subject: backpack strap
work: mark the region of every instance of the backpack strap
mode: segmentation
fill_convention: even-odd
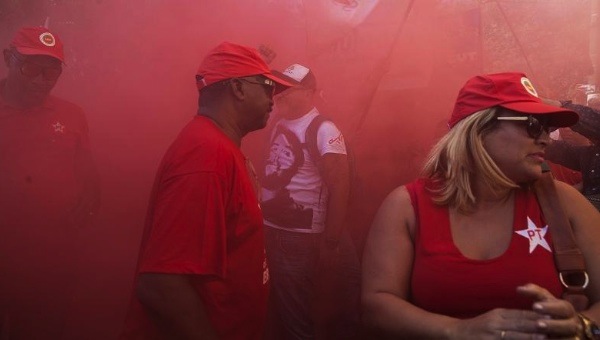
[[[321,160],[322,156],[319,151],[317,142],[318,132],[321,125],[325,122],[331,120],[321,114],[316,115],[309,124],[305,132],[305,139],[302,147],[307,149],[308,153],[315,164],[321,172]]]

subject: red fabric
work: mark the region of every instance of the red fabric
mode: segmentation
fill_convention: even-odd
[[[58,337],[73,288],[79,227],[73,219],[73,210],[78,203],[85,179],[80,160],[85,155],[89,155],[88,129],[83,111],[76,105],[51,96],[41,106],[22,110],[11,107],[0,97],[0,313],[10,313],[11,326],[17,338],[33,339]],[[0,81],[0,89],[5,84]]]
[[[567,167],[547,161],[547,162],[551,169],[552,173],[557,180],[562,181],[570,185],[575,185],[580,183],[583,181],[581,172],[567,168]]]
[[[201,76],[197,81],[197,88],[201,89],[214,83],[228,79],[242,77],[257,75],[262,75],[274,81],[279,84],[278,89],[280,91],[293,85],[272,74],[268,66],[260,55],[256,49],[240,45],[227,42],[223,42],[213,49],[208,54],[203,60],[197,72],[197,76]]]
[[[496,258],[487,260],[477,260],[469,259],[462,255],[452,240],[448,208],[432,204],[431,195],[425,190],[425,180],[417,180],[407,186],[417,218],[418,224],[415,240],[415,252],[413,270],[411,281],[411,300],[415,305],[428,311],[459,318],[470,318],[496,308],[511,308],[531,310],[532,300],[517,295],[516,287],[528,283],[534,283],[545,288],[555,296],[560,297],[563,291],[555,267],[553,254],[539,245],[530,253],[530,240],[514,232],[509,247],[505,253]],[[521,190],[515,196],[515,208],[514,231],[528,229],[527,216],[540,228],[545,226],[539,206],[533,192]],[[544,237],[552,249],[552,241],[549,232]]]
[[[452,127],[462,119],[476,112],[496,106],[500,106],[510,110],[530,114],[552,114],[552,126],[557,127],[569,126],[577,123],[579,116],[574,111],[546,104],[542,102],[533,86],[525,74],[517,72],[508,72],[471,77],[460,90],[448,126]]]
[[[265,255],[262,216],[251,179],[248,174],[244,157],[236,145],[231,141],[206,117],[197,117],[184,128],[167,152],[159,169],[151,199],[139,265],[139,273],[165,273],[199,275],[211,280],[195,280],[195,287],[204,305],[211,323],[221,339],[262,339],[266,316],[268,285],[268,272]],[[129,339],[160,339],[157,329],[151,323],[138,301],[134,299],[122,338]]]
[[[60,39],[46,28],[42,27],[22,27],[15,35],[10,45],[16,48],[18,52],[24,55],[47,55],[58,59],[64,63],[64,56],[63,45]]]
[[[42,106],[23,110],[12,108],[0,98],[0,191],[0,225],[6,226],[2,218],[25,225],[47,224],[53,221],[62,221],[63,228],[69,227],[64,222],[76,204],[83,186],[83,180],[78,161],[83,154],[89,154],[89,144],[87,123],[83,112],[78,106],[49,95]]]

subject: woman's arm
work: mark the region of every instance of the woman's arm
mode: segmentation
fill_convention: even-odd
[[[448,317],[432,315],[412,305],[407,301],[410,288],[410,274],[412,270],[413,254],[413,243],[409,229],[414,229],[415,223],[415,217],[408,192],[404,186],[392,192],[385,200],[379,210],[373,223],[366,242],[363,258],[362,291],[363,319],[368,327],[378,330],[382,330],[386,333],[409,337],[413,336],[443,339],[449,337],[445,330],[455,321]]]
[[[586,292],[590,300],[590,308],[582,313],[597,323],[600,319],[600,247],[596,244],[600,237],[600,213],[575,189],[566,183],[555,181],[558,194],[573,229],[575,240],[584,257],[590,282]],[[572,305],[559,297],[555,297],[542,287],[532,284],[517,288],[520,294],[530,297],[533,301],[532,310],[547,316],[547,320],[540,320],[540,327],[542,324],[546,334],[553,338],[569,338],[576,337],[581,338],[583,329],[581,321]]]
[[[472,319],[462,320],[428,312],[409,303],[410,281],[414,252],[413,234],[416,227],[415,216],[408,192],[404,186],[394,191],[385,199],[376,216],[368,237],[363,258],[362,300],[363,310],[363,319],[366,325],[372,329],[397,338],[464,339],[469,338],[486,339],[499,339],[508,332],[511,336],[532,335],[538,330],[537,320],[541,317],[533,311],[521,310],[496,309]]]
[[[586,292],[590,301],[590,308],[583,313],[598,323],[600,323],[600,212],[579,192],[567,184],[555,180],[559,196],[569,218],[574,232],[575,240],[585,259],[586,267],[590,282]]]

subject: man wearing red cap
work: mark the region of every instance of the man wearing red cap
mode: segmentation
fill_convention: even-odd
[[[274,93],[291,85],[272,74],[255,49],[230,43],[221,43],[203,59],[196,76],[196,83],[199,90],[199,114],[184,128],[168,150],[159,168],[151,198],[137,271],[135,293],[122,335],[122,339],[259,339],[263,338],[268,293],[269,275],[265,257],[261,211],[256,192],[257,188],[256,177],[249,161],[240,150],[241,140],[248,133],[265,127],[272,107]]]
[[[8,48],[3,51],[4,60],[8,70],[7,77],[0,82],[0,316],[4,322],[0,326],[0,338],[7,336],[11,339],[59,338],[73,287],[77,231],[97,210],[99,193],[97,177],[90,152],[87,123],[83,112],[78,106],[50,95],[61,73],[64,60],[63,45],[58,37],[44,27],[25,27],[18,31]]]

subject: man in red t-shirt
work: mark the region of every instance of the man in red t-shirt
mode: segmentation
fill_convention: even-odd
[[[142,243],[134,294],[121,339],[259,339],[263,337],[266,315],[269,277],[265,256],[262,223],[262,215],[256,193],[257,188],[256,177],[249,162],[240,150],[241,140],[249,132],[264,128],[273,105],[274,92],[287,88],[290,84],[272,75],[269,69],[256,50],[231,43],[222,43],[210,52],[202,62],[196,76],[199,98],[198,115],[182,130],[165,155],[158,170],[150,202]]]
[[[64,60],[63,45],[59,38],[44,27],[25,27],[19,30],[3,54],[8,71],[7,77],[0,81],[0,320],[0,338],[21,339],[58,339],[61,335],[73,287],[77,254],[77,231],[96,212],[99,201],[98,181],[90,150],[86,119],[82,110],[78,106],[50,95],[61,74]]]

